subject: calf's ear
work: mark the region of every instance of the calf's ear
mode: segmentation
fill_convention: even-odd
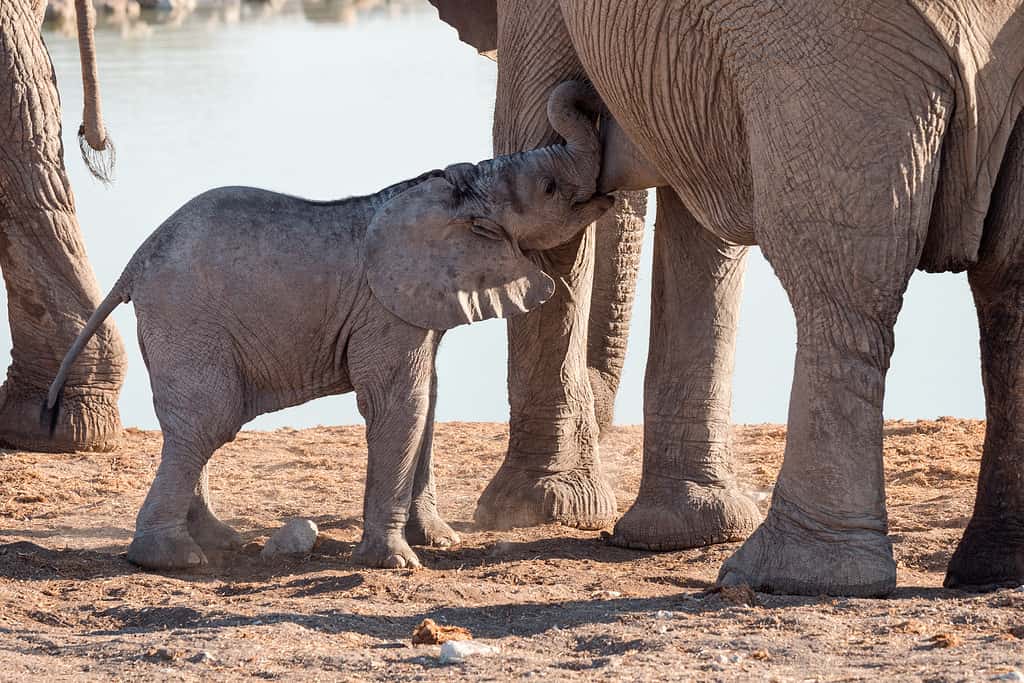
[[[547,301],[554,294],[554,282],[513,244],[498,224],[488,220],[456,217],[454,187],[443,178],[432,178],[398,195],[379,210],[368,227],[365,248],[367,279],[372,292],[387,309],[405,321],[422,328],[444,330],[463,324],[494,318],[504,318],[531,310]]]
[[[455,28],[458,32],[460,40],[476,48],[481,53],[492,57],[497,48],[497,0],[429,0],[437,8],[440,19]]]

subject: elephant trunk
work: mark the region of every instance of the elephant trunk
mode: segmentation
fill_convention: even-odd
[[[581,173],[581,176],[588,179],[588,184],[580,186],[578,201],[588,200],[595,193],[601,158],[601,145],[595,122],[601,111],[602,106],[596,93],[588,86],[578,81],[567,81],[558,85],[552,92],[548,100],[547,113],[550,125],[566,142],[567,149],[574,162],[582,169],[592,169],[592,173]]]
[[[80,149],[84,160],[91,173],[101,181],[109,182],[112,176],[116,156],[113,144],[107,135],[102,119],[100,100],[94,33],[95,21],[95,11],[91,0],[75,0],[78,39],[84,95],[83,120],[78,133]]]

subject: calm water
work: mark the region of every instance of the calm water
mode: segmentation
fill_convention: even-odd
[[[58,31],[46,31],[65,105],[67,160],[90,256],[103,290],[110,287],[139,243],[180,204],[203,190],[225,184],[249,184],[314,198],[332,198],[367,193],[430,168],[489,157],[495,65],[461,44],[430,10],[353,15],[328,4],[315,15],[292,7],[276,14],[244,11],[241,19],[220,13],[101,31],[97,37],[105,116],[118,148],[117,181],[106,189],[88,177],[72,136],[79,123],[81,100],[76,43]],[[897,347],[889,377],[885,414],[890,417],[983,416],[976,323],[964,277],[917,274],[912,282],[897,330]],[[794,320],[781,287],[759,253],[753,253],[747,277],[736,369],[734,416],[737,422],[785,422],[795,346]],[[439,420],[507,420],[504,322],[492,321],[454,330],[445,336],[439,359]],[[642,422],[642,383],[648,340],[651,240],[647,236],[634,329],[617,408],[618,423]],[[130,348],[130,372],[120,401],[125,425],[156,428],[147,375],[136,343],[134,309],[124,305],[113,314]],[[360,422],[353,395],[328,398],[256,419],[253,428]],[[10,345],[5,325],[2,343]]]

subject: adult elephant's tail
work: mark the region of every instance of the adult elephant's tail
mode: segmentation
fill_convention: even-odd
[[[95,11],[91,0],[75,0],[78,39],[84,96],[83,111],[83,121],[78,132],[79,144],[83,159],[92,174],[98,179],[108,183],[112,178],[116,157],[114,145],[107,135],[102,118],[96,57],[94,32],[95,22]]]

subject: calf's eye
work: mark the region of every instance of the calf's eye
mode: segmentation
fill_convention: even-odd
[[[549,195],[553,195],[557,189],[557,185],[554,179],[548,178],[544,179],[542,187],[544,194]]]

